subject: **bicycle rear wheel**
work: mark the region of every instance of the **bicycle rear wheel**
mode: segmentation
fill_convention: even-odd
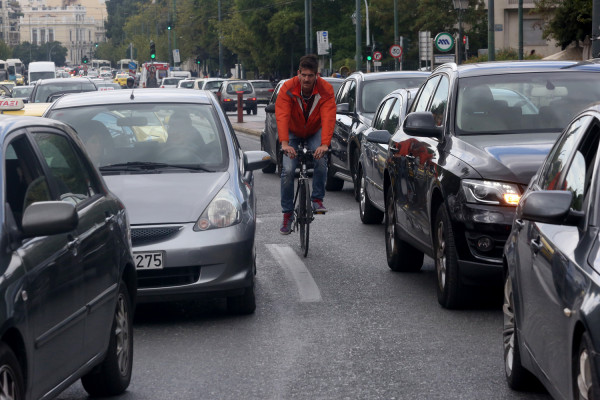
[[[309,230],[312,211],[310,207],[310,189],[308,180],[303,180],[300,185],[299,202],[299,216],[298,221],[299,225],[300,241],[301,248],[303,252],[304,257],[306,257],[308,253],[309,243]]]

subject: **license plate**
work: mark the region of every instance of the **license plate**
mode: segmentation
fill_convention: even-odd
[[[163,252],[139,252],[134,254],[134,258],[137,270],[144,270],[163,269]]]

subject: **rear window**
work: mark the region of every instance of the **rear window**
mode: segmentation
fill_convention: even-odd
[[[252,86],[253,84],[254,88],[258,88],[262,89],[263,88],[272,89],[273,87],[272,83],[267,81],[265,82],[252,82]]]
[[[227,93],[230,94],[234,94],[238,92],[238,91],[242,91],[245,95],[246,94],[252,93],[253,89],[252,85],[248,82],[235,82],[233,83],[229,83],[227,87]]]
[[[70,79],[61,80],[61,82],[57,82],[45,84],[43,83],[38,86],[35,90],[33,102],[38,103],[48,102],[51,98],[51,96],[55,96],[61,94],[75,93],[92,91],[96,91],[96,87],[91,81],[79,82],[74,82]]]

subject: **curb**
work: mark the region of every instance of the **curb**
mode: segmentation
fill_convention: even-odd
[[[256,136],[261,136],[261,131],[255,129],[247,128],[240,126],[241,125],[232,124],[234,131],[237,131]]]

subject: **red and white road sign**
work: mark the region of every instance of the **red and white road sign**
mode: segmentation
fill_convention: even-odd
[[[395,58],[399,58],[402,56],[403,48],[399,45],[393,45],[389,48],[389,52],[391,56]]]
[[[379,61],[381,60],[383,56],[381,52],[377,51],[376,50],[373,54],[373,58],[375,61]]]

